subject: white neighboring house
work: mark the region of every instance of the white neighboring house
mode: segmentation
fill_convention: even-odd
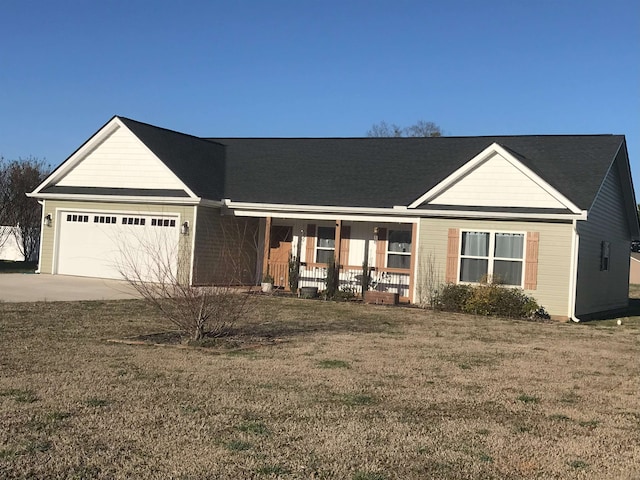
[[[16,233],[18,232],[18,228],[9,226],[0,226],[0,260],[17,261],[25,261],[24,257],[20,251],[16,237]]]

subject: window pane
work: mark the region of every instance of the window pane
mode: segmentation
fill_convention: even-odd
[[[523,259],[524,234],[496,233],[495,240],[495,257],[510,258]]]
[[[319,263],[324,263],[333,262],[334,256],[334,251],[332,250],[317,250],[317,257],[316,262]]]
[[[411,238],[412,236],[410,231],[389,231],[388,250],[390,252],[400,252],[411,253]]]
[[[463,232],[462,237],[462,249],[461,251],[462,255],[481,256],[488,257],[489,251],[489,233],[483,232]]]
[[[514,285],[518,286],[521,285],[522,277],[522,261],[513,261],[497,260],[494,262],[493,281],[495,283],[509,285]]]
[[[388,257],[387,266],[390,268],[397,268],[408,269],[410,268],[411,256],[409,255],[403,255],[389,254]]]
[[[317,246],[324,248],[335,248],[335,227],[318,227],[317,238]]]
[[[484,280],[488,272],[488,260],[480,259],[468,259],[462,258],[461,262],[460,281],[467,282],[474,282],[476,283]]]

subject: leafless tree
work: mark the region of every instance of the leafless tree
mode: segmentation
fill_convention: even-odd
[[[11,231],[9,228],[2,228],[9,226],[8,222],[7,213],[9,210],[9,206],[11,199],[8,186],[9,182],[7,163],[3,157],[0,157],[0,249],[6,243]]]
[[[27,197],[27,193],[35,189],[49,174],[50,168],[46,162],[32,157],[21,159],[8,162],[0,158],[0,224],[17,228],[4,230],[14,236],[20,252],[26,260],[35,260],[37,256],[40,229],[41,209],[36,199]],[[0,245],[7,240],[0,238]]]
[[[415,124],[405,128],[404,132],[407,137],[438,137],[442,136],[442,132],[439,126],[432,122],[422,121],[424,120],[420,120]]]
[[[384,121],[373,125],[367,132],[367,137],[437,137],[442,136],[442,130],[436,123],[419,120],[414,124],[407,127],[401,127],[395,124],[389,124]]]
[[[395,124],[390,125],[384,121],[379,122],[381,123],[373,124],[372,126],[367,132],[367,137],[403,137],[403,129],[399,126]]]
[[[117,267],[124,279],[151,305],[158,310],[165,319],[197,341],[205,337],[216,337],[228,334],[236,323],[254,309],[252,287],[255,277],[257,246],[257,225],[253,221],[228,217],[219,217],[211,222],[202,221],[199,227],[209,230],[206,236],[211,240],[207,258],[208,285],[194,285],[189,277],[190,267],[190,241],[181,241],[178,245],[158,236],[128,238],[120,243],[120,261]]]

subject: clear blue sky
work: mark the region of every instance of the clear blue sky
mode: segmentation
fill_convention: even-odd
[[[640,0],[573,0],[303,1],[168,1],[160,0],[60,1],[3,0],[0,10],[3,42],[0,48],[0,155],[10,159],[35,155],[57,166],[115,114],[200,136],[363,136],[371,125],[382,120],[406,126],[420,119],[437,123],[447,135],[607,133],[626,134],[637,192],[640,192]]]

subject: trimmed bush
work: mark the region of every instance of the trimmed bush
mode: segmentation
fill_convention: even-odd
[[[483,284],[475,286],[466,285],[445,284],[441,290],[439,301],[439,306],[442,310],[480,315],[501,316],[511,318],[549,318],[544,309],[540,307],[535,299],[525,294],[521,289],[508,287],[497,284]]]
[[[437,304],[438,308],[442,310],[454,312],[465,312],[465,306],[473,294],[473,287],[470,285],[445,284],[441,289]]]

